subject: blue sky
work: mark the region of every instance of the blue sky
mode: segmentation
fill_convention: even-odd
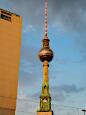
[[[52,106],[56,115],[58,112],[60,115],[67,114],[83,114],[80,109],[86,107],[86,70],[85,71],[86,65],[86,21],[85,23],[86,15],[86,1],[84,0],[53,0],[49,0],[49,32],[50,46],[53,50],[54,54],[54,58],[52,62],[50,62],[49,72],[50,86],[53,105]],[[42,64],[38,58],[38,53],[41,47],[44,34],[44,21],[43,23],[44,15],[44,0],[0,0],[0,8],[2,8],[18,14],[22,16],[23,20],[22,37],[21,53],[20,70],[19,80],[18,99],[19,99],[17,105],[17,110],[16,114],[18,115],[23,114],[23,115],[27,115],[29,113],[23,113],[23,112],[19,113],[18,111],[23,109],[24,112],[29,112],[29,109],[31,112],[31,110],[35,112],[38,107],[39,97],[41,91],[42,73]],[[79,109],[74,108],[73,110],[71,107],[67,108],[69,106],[78,107]]]

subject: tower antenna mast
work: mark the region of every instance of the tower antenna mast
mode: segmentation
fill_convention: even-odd
[[[48,36],[48,0],[45,0],[45,18],[44,22],[45,32],[45,36]]]

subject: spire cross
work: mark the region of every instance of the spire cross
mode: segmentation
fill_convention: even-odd
[[[48,33],[48,0],[45,0],[45,23],[44,21],[45,25],[45,34],[47,37]]]

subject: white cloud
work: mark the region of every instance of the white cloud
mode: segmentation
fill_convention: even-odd
[[[25,33],[33,31],[34,32],[37,30],[31,25],[28,24],[26,25],[25,26],[23,29],[24,34]]]

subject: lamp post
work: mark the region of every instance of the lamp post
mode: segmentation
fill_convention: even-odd
[[[85,115],[86,110],[85,109],[81,110],[85,113],[83,114]]]

